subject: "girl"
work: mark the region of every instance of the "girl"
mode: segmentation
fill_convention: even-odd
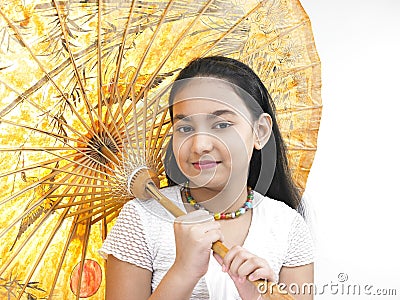
[[[300,287],[313,282],[313,248],[310,234],[302,216],[294,209],[299,209],[300,198],[289,173],[284,145],[276,123],[272,101],[263,83],[249,67],[238,61],[222,57],[208,57],[195,60],[180,72],[170,92],[170,112],[173,123],[173,135],[167,150],[165,167],[170,186],[161,191],[189,214],[176,220],[154,200],[134,200],[125,205],[100,251],[108,258],[106,276],[106,299],[258,299],[260,293],[250,281],[261,279],[278,282],[289,287]],[[222,240],[230,250],[223,259],[216,254],[210,258],[212,243]],[[295,299],[313,299],[310,293],[297,294]]]

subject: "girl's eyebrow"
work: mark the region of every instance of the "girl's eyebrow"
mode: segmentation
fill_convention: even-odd
[[[207,115],[207,119],[213,119],[219,116],[226,114],[237,116],[237,113],[233,112],[235,111],[224,109],[220,110],[217,110],[208,114]],[[176,114],[173,119],[176,120],[180,120],[189,121],[191,120],[191,116],[189,116],[182,114]]]

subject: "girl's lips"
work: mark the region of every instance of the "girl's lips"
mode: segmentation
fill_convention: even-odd
[[[201,161],[193,163],[194,168],[199,170],[215,168],[220,162],[214,161]]]

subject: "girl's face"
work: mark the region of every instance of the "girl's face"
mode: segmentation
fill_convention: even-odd
[[[175,96],[173,107],[173,151],[181,172],[187,177],[193,186],[214,189],[221,189],[229,185],[236,184],[243,186],[247,182],[249,163],[253,149],[257,142],[257,137],[253,128],[253,122],[249,111],[243,101],[228,84],[224,83],[217,79],[209,78],[196,78],[182,87]]]

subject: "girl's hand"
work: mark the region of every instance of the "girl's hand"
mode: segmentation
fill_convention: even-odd
[[[176,256],[175,261],[171,269],[176,269],[186,281],[191,279],[196,282],[207,273],[212,244],[218,240],[222,241],[223,237],[220,226],[208,212],[202,210],[198,210],[177,218],[174,223],[175,240],[176,248]]]
[[[248,280],[255,281],[259,279],[274,281],[274,273],[266,260],[251,253],[239,246],[233,246],[223,259],[218,255],[214,253],[214,256],[222,266],[223,272],[227,272],[232,279],[239,293],[240,297],[244,300],[251,300],[258,299],[260,293],[255,285]]]

